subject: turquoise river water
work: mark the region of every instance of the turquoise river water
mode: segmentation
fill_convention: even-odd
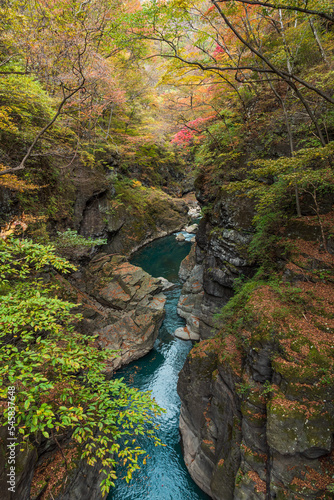
[[[150,458],[134,475],[129,484],[119,479],[109,495],[107,500],[209,500],[208,496],[198,488],[191,478],[185,466],[181,452],[180,440],[178,426],[180,406],[180,401],[176,390],[178,375],[191,348],[191,342],[180,341],[173,336],[174,329],[184,325],[184,320],[177,315],[176,308],[182,286],[178,278],[178,271],[180,263],[190,250],[190,242],[176,242],[174,234],[155,241],[138,251],[131,260],[132,264],[140,266],[154,277],[162,276],[177,284],[176,288],[166,293],[166,316],[160,330],[159,336],[152,351],[144,357],[120,370],[117,376],[123,377],[128,384],[141,390],[152,391],[152,395],[156,400],[167,411],[156,420],[160,426],[157,434],[166,447],[156,446],[147,439],[140,442],[141,446],[146,450]]]

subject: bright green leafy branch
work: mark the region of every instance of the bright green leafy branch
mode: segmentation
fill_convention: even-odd
[[[98,461],[105,476],[101,485],[102,493],[106,493],[111,487],[116,476],[114,466],[120,460],[126,467],[126,481],[130,479],[133,472],[139,468],[138,459],[146,452],[136,444],[137,435],[150,435],[157,445],[161,443],[154,435],[154,417],[162,411],[149,394],[130,388],[120,380],[106,380],[103,374],[105,360],[110,355],[96,347],[96,337],[83,335],[75,331],[75,321],[81,317],[72,313],[74,304],[58,299],[52,277],[54,270],[66,273],[75,269],[70,263],[54,254],[53,247],[35,244],[30,241],[13,239],[6,242],[0,242],[0,303],[1,332],[0,377],[0,401],[6,402],[8,386],[16,386],[16,425],[22,439],[21,448],[28,442],[36,442],[41,435],[59,444],[57,435],[66,434],[78,447],[81,456],[92,466]],[[6,408],[1,415],[2,424],[6,425],[8,413]]]

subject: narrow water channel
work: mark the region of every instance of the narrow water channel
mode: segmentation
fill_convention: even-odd
[[[116,486],[110,493],[107,500],[209,500],[208,496],[198,488],[189,475],[184,463],[181,451],[178,427],[180,404],[180,400],[176,390],[178,375],[191,348],[191,342],[185,342],[175,338],[172,333],[180,326],[184,326],[184,320],[177,315],[176,309],[182,285],[179,280],[178,273],[179,266],[183,258],[189,253],[191,244],[187,242],[176,242],[174,234],[155,241],[148,245],[136,253],[130,263],[140,266],[154,277],[162,276],[178,285],[173,290],[166,292],[166,316],[160,330],[159,336],[152,351],[148,355],[133,363],[118,372],[118,376],[124,377],[125,381],[130,385],[144,391],[152,391],[152,395],[156,400],[167,411],[156,420],[160,426],[157,432],[165,447],[155,447],[148,439],[139,442],[147,452],[150,458],[133,477],[129,484],[121,480],[117,480]]]

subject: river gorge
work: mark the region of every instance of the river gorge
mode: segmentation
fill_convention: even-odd
[[[123,480],[119,479],[109,495],[108,500],[156,500],[160,499],[169,500],[206,500],[210,498],[192,481],[185,465],[181,451],[179,431],[179,423],[180,401],[176,390],[178,375],[192,346],[190,341],[183,341],[174,337],[174,331],[185,324],[184,320],[176,314],[176,310],[182,286],[178,276],[179,265],[189,252],[191,244],[187,241],[177,242],[174,234],[155,241],[138,251],[130,260],[131,264],[139,266],[154,277],[163,277],[175,284],[175,288],[166,292],[167,299],[165,305],[166,315],[159,332],[159,336],[151,352],[144,357],[117,371],[117,377],[124,377],[125,381],[130,385],[144,391],[152,391],[152,395],[161,407],[165,408],[166,412],[156,421],[159,426],[158,435],[165,446],[157,447],[148,439],[142,438],[140,443],[147,452],[150,457],[128,484]]]

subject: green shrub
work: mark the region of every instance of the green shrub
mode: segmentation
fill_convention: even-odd
[[[96,246],[103,245],[107,243],[107,239],[97,238],[99,239],[86,238],[83,236],[78,234],[77,231],[69,229],[63,232],[58,231],[57,234],[58,236],[55,242],[56,247],[59,249],[65,249],[83,247],[92,248],[90,247]]]
[[[39,442],[41,436],[61,440],[61,435],[71,435],[72,441],[80,452],[80,457],[93,466],[99,459],[105,477],[101,483],[102,495],[114,484],[116,462],[121,461],[126,468],[126,481],[130,479],[133,472],[139,468],[138,460],[145,452],[136,442],[137,436],[145,434],[153,438],[156,444],[161,444],[154,434],[153,417],[161,411],[149,394],[130,388],[120,379],[106,380],[103,374],[104,363],[111,354],[95,347],[95,337],[83,335],[75,331],[75,322],[82,317],[71,312],[75,304],[58,299],[55,285],[45,283],[44,270],[49,277],[53,270],[65,273],[75,270],[74,266],[55,254],[53,246],[45,246],[26,240],[13,239],[7,242],[0,241],[0,314],[1,320],[0,343],[0,399],[4,402],[15,389],[15,432],[22,450],[31,443]],[[11,409],[6,407],[0,418],[0,425],[7,427]]]

